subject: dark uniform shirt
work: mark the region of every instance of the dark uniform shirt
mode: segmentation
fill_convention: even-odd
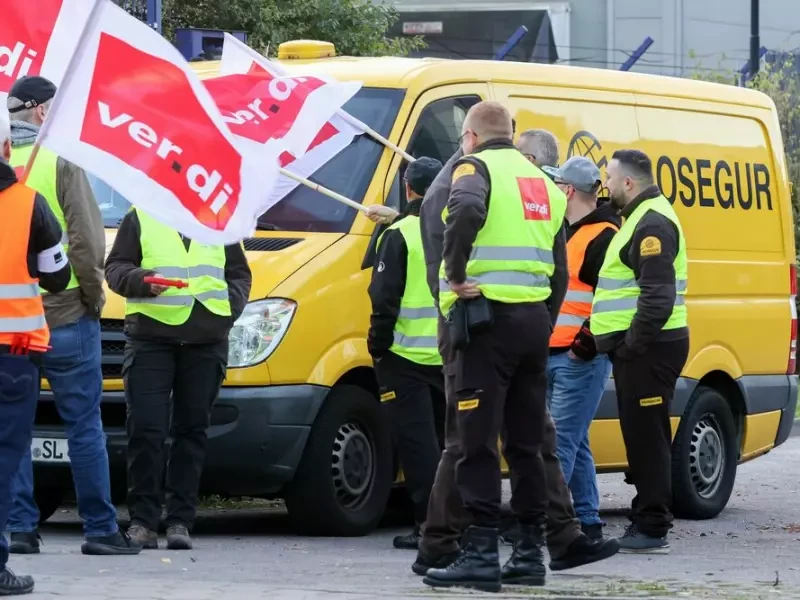
[[[39,286],[51,293],[57,293],[66,289],[71,276],[71,272],[69,264],[64,256],[64,266],[57,271],[50,273],[39,272],[38,265],[38,254],[61,244],[62,230],[44,197],[37,193],[34,202],[27,254],[27,263],[30,276],[39,279]],[[18,181],[14,170],[6,163],[0,160],[0,192],[5,191]]]
[[[476,168],[474,173],[462,176],[452,183],[449,199],[447,203],[448,213],[446,220],[443,241],[443,256],[447,280],[459,283],[466,281],[466,268],[475,240],[487,217],[489,199],[491,195],[491,183],[488,170],[478,158],[468,155],[455,162],[454,169],[463,164],[471,164]],[[554,239],[553,251],[555,270],[550,279],[551,294],[546,303],[550,312],[552,325],[555,326],[556,319],[565,295],[568,282],[565,229],[563,225]],[[510,139],[492,140],[475,149],[474,153],[496,149],[516,149]],[[542,178],[546,176],[542,171]]]
[[[633,270],[640,290],[635,316],[628,332],[622,332],[606,337],[598,345],[598,352],[614,351],[617,356],[630,356],[644,353],[652,343],[680,340],[689,337],[688,327],[662,331],[672,312],[677,294],[674,262],[679,250],[679,233],[675,223],[652,209],[646,213],[638,223],[630,241],[620,250],[620,259],[625,265]],[[621,211],[620,216],[627,218],[645,201],[662,195],[658,187],[652,186],[644,191]],[[660,243],[660,254],[640,256],[641,241],[649,237],[655,237]]]
[[[578,276],[579,281],[596,289],[600,270],[605,259],[607,249],[616,232],[613,228],[609,226],[601,231],[586,247],[583,261]],[[568,243],[579,229],[585,226],[600,223],[614,224],[618,227],[622,224],[617,209],[607,200],[599,199],[596,209],[581,219],[571,224],[565,219],[566,239]],[[591,360],[597,353],[595,344],[589,328],[589,319],[586,319],[571,346],[550,348],[550,354],[557,354],[571,349],[575,355],[585,360]]]
[[[393,344],[394,332],[406,283],[408,250],[405,239],[398,229],[389,229],[384,232],[376,255],[371,282],[368,289],[372,305],[371,323],[367,341],[370,354],[374,357],[381,358]],[[395,223],[408,215],[419,216],[422,199],[417,199],[408,203],[402,214],[395,219]]]
[[[167,325],[140,313],[127,315],[125,321],[125,332],[132,338],[147,340],[186,343],[215,343],[224,340],[233,323],[242,313],[249,297],[252,279],[250,270],[241,244],[225,245],[226,266],[225,273],[232,316],[226,317],[212,313],[200,302],[195,302],[189,319],[181,325],[175,326]],[[106,279],[111,290],[125,298],[154,297],[149,284],[144,283],[144,276],[155,275],[155,271],[141,269],[142,253],[140,238],[140,225],[136,211],[131,210],[125,216],[119,228],[112,248],[106,261]],[[185,247],[189,248],[190,240],[182,236]]]

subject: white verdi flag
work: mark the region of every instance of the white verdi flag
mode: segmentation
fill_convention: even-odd
[[[233,244],[252,234],[278,176],[278,148],[263,144],[257,154],[238,147],[238,138],[229,131],[214,101],[177,49],[152,29],[107,0],[100,1],[87,26],[84,35],[39,136],[41,144],[106,181],[134,205],[191,238],[207,244]]]
[[[95,0],[3,0],[0,4],[0,103],[5,104],[8,93],[16,80],[25,76],[40,75],[59,85],[78,39],[77,33],[83,29]]]
[[[323,126],[307,147],[299,151],[295,148],[285,148],[280,157],[280,165],[295,174],[307,178],[329,161],[350,144],[354,138],[364,132],[363,124],[348,115],[342,110],[337,110]],[[290,77],[289,73],[278,64],[262,56],[230,34],[226,33],[220,67],[220,72],[222,76],[240,74],[259,75],[268,79]],[[287,176],[280,176],[276,184],[271,201],[277,202],[301,184]],[[315,77],[311,80],[329,81],[322,77]]]

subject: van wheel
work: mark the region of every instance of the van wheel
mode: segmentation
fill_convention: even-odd
[[[66,496],[67,490],[61,487],[51,487],[38,485],[34,487],[34,499],[39,509],[40,515],[40,523],[44,523],[61,507]]]
[[[737,432],[730,406],[722,395],[714,389],[699,385],[692,397],[682,418],[672,447],[673,510],[676,517],[691,519],[708,519],[716,517],[725,507],[733,490],[737,466]]]
[[[376,527],[385,510],[392,482],[392,455],[390,438],[377,399],[365,389],[351,385],[333,387],[314,424],[298,470],[285,495],[286,503],[291,519],[302,533],[311,535],[350,536],[366,535]]]

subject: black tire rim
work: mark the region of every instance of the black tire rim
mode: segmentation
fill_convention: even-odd
[[[726,451],[720,426],[715,416],[711,414],[705,414],[698,421],[693,428],[690,440],[689,453],[689,473],[698,496],[705,499],[711,499],[718,491],[723,481],[726,461]]]
[[[351,422],[346,422],[339,429],[333,442],[331,470],[335,494],[340,505],[344,508],[350,510],[357,510],[369,497],[374,483],[376,458],[374,444],[372,438],[364,427],[357,423]]]

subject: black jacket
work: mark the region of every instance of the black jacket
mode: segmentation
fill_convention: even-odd
[[[71,270],[65,254],[62,253],[63,265],[59,270],[49,273],[40,272],[38,266],[38,257],[40,253],[60,245],[62,236],[62,230],[55,216],[50,209],[44,197],[36,193],[31,221],[27,255],[27,261],[28,271],[31,277],[39,279],[39,284],[42,288],[51,293],[58,293],[67,288],[71,275]],[[0,192],[5,191],[17,182],[17,177],[13,168],[0,159]],[[60,263],[56,257],[56,266]]]
[[[474,242],[488,215],[488,202],[491,195],[491,183],[488,171],[480,159],[473,156],[465,156],[456,162],[453,168],[453,177],[460,164],[470,164],[475,168],[474,173],[458,177],[451,185],[450,194],[447,203],[448,212],[443,238],[443,258],[447,279],[459,283],[466,279],[466,267]],[[565,232],[563,225],[554,239],[553,251],[555,270],[550,280],[551,293],[546,303],[550,312],[553,327],[566,292],[568,281]],[[492,140],[475,149],[475,153],[487,150],[515,148],[511,140]]]
[[[640,292],[633,321],[627,332],[620,332],[597,343],[599,352],[614,352],[615,357],[623,358],[643,354],[652,343],[680,340],[689,337],[688,327],[673,330],[661,331],[672,313],[677,293],[674,264],[679,248],[679,231],[674,223],[656,211],[648,211],[637,224],[631,239],[620,251],[620,259],[625,265],[633,270]],[[646,200],[658,197],[661,193],[657,186],[652,186],[644,191],[621,211],[622,218],[628,218],[639,205]],[[641,248],[645,238],[656,238],[660,251],[656,254],[641,255]]]
[[[228,286],[232,317],[223,317],[210,312],[199,302],[195,302],[190,317],[184,324],[177,326],[167,325],[141,314],[127,315],[125,321],[125,331],[129,337],[146,340],[185,343],[215,343],[225,340],[233,324],[243,311],[249,297],[252,279],[249,267],[241,244],[225,246],[226,263],[225,276]],[[155,272],[140,268],[142,257],[140,238],[140,225],[136,211],[131,210],[125,216],[120,225],[112,248],[105,262],[106,279],[110,289],[124,298],[153,297],[149,284],[145,284],[143,278]],[[182,236],[185,247],[189,248],[191,240]]]
[[[587,246],[579,273],[578,278],[582,283],[591,286],[593,290],[597,287],[600,269],[604,261],[607,249],[616,232],[614,228],[609,226],[601,231]],[[607,200],[599,199],[596,209],[578,221],[570,225],[565,218],[566,235],[567,243],[584,226],[600,223],[608,223],[621,227],[621,219],[616,208]],[[550,354],[556,354],[570,350],[577,356],[585,360],[590,360],[596,356],[597,352],[594,340],[589,328],[590,319],[586,319],[571,345],[567,347],[551,347]]]
[[[389,349],[393,343],[394,330],[406,284],[408,249],[402,233],[395,229],[387,229],[382,235],[381,242],[377,252],[370,284],[368,290],[372,305],[371,321],[367,339],[369,353],[376,358],[382,357]],[[409,215],[419,216],[422,198],[408,203],[402,214],[395,219],[394,223]]]

